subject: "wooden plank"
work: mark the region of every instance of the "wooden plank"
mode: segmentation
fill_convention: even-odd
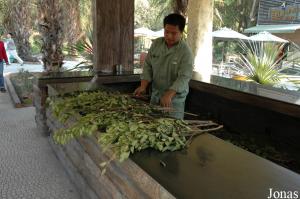
[[[215,85],[194,80],[190,81],[190,88],[194,89],[198,91],[209,93],[226,98],[231,100],[248,104],[265,109],[281,113],[295,117],[300,118],[300,106],[292,104],[269,98],[243,92],[230,89]]]
[[[14,105],[16,108],[20,108],[23,107],[22,103],[18,95],[17,94],[15,89],[9,77],[9,76],[7,77],[3,77],[5,78],[5,82],[10,95]]]
[[[97,195],[97,198],[130,198],[135,199],[144,198],[171,199],[175,198],[171,194],[140,168],[135,163],[130,160],[120,163],[116,161],[111,162],[107,167],[106,175],[100,176],[101,170],[100,163],[109,159],[111,155],[110,151],[103,152],[97,143],[95,137],[74,139],[64,146],[53,146],[55,150],[60,156],[64,156],[61,160],[71,176],[72,180],[80,179],[79,183],[75,182],[79,190],[83,194],[86,187]],[[47,111],[47,124],[52,132],[60,128],[64,128],[70,124],[63,125],[56,120],[49,109]],[[50,139],[53,145],[53,139],[51,135]]]
[[[122,65],[124,71],[133,71],[133,67],[134,45],[134,40],[129,38],[133,38],[134,32],[134,23],[132,23],[134,20],[134,1],[130,0],[131,1],[127,1],[121,0],[123,1],[119,1],[122,9],[120,11],[120,23],[121,27],[120,36],[120,62]]]
[[[55,144],[52,137],[49,137],[49,142],[57,157],[61,162],[68,175],[77,188],[77,190],[82,198],[91,199],[98,199],[98,197],[95,192],[95,191],[90,188],[87,184],[85,179],[84,178],[80,173],[74,164],[71,159],[65,151],[63,146],[62,146]]]
[[[130,0],[112,0],[108,1],[104,0],[95,0],[93,13],[94,17],[94,45],[95,53],[94,60],[94,67],[95,71],[99,71],[109,73],[114,71],[116,65],[122,65],[126,71],[133,71],[133,27],[134,19],[133,21],[134,11],[134,1]]]

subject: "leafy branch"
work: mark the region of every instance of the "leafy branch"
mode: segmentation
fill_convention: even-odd
[[[49,105],[55,117],[67,126],[67,128],[62,128],[55,132],[53,137],[56,143],[65,144],[72,139],[84,136],[96,135],[99,145],[105,150],[111,150],[113,159],[100,165],[105,166],[111,161],[116,159],[121,162],[128,159],[129,155],[147,148],[152,148],[162,152],[179,150],[189,145],[194,136],[219,129],[223,127],[210,121],[185,121],[167,117],[165,111],[161,110],[154,106],[143,103],[128,96],[116,92],[100,91],[92,92],[79,92],[62,96],[50,98],[48,100]],[[75,122],[73,121],[75,115]]]

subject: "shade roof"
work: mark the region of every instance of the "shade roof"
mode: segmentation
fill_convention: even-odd
[[[164,29],[162,29],[158,31],[153,31],[147,28],[143,27],[139,28],[138,28],[134,30],[134,36],[137,37],[142,36],[154,38],[161,37],[165,36],[164,35]]]
[[[263,31],[267,31],[271,33],[293,33],[297,30],[300,29],[300,24],[285,24],[281,25],[258,25],[244,30],[244,33],[258,33]]]
[[[158,37],[163,37],[164,35],[164,29],[160,29],[162,30],[156,31],[154,32],[153,36]]]
[[[286,40],[271,34],[271,33],[264,31],[262,32],[261,32],[255,35],[248,37],[251,39],[249,40],[255,41],[272,42],[276,42],[285,43],[290,42]]]
[[[228,28],[224,27],[225,28],[222,28],[216,31],[212,32],[212,34],[213,38],[223,40],[246,40],[250,39],[246,36],[240,33]]]
[[[138,28],[134,30],[134,36],[149,36],[149,37],[153,36],[154,33],[155,32],[147,28],[143,27],[139,28]]]

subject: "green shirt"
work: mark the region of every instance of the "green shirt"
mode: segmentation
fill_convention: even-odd
[[[141,79],[146,80],[152,83],[152,91],[151,102],[158,103],[163,94],[168,90],[171,89],[176,91],[176,96],[172,99],[173,107],[177,103],[184,103],[189,90],[188,83],[192,76],[193,68],[193,56],[191,51],[187,44],[182,40],[177,43],[174,47],[168,48],[163,37],[155,40],[152,44],[146,57],[142,75],[141,74]]]

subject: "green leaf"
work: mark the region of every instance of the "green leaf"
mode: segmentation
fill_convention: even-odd
[[[106,168],[104,168],[101,172],[101,176],[105,175],[106,172]]]
[[[107,162],[102,162],[100,165],[100,167],[105,167],[107,164]]]
[[[136,131],[138,129],[138,125],[132,124],[130,127],[130,131]]]
[[[123,152],[120,154],[120,158],[119,161],[122,162],[127,159],[128,159],[128,158],[130,154],[130,152]]]

